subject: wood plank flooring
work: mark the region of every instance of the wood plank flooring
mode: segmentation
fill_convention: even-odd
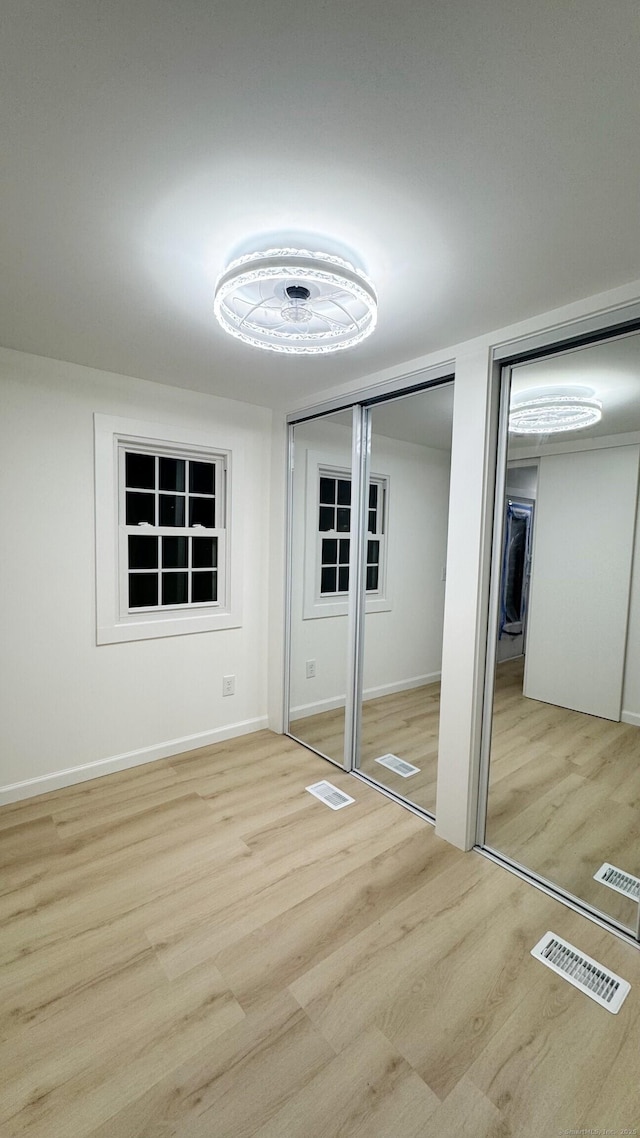
[[[523,657],[498,665],[494,709],[486,843],[629,927],[635,928],[637,903],[592,879],[605,860],[640,878],[640,729],[525,698],[522,693]],[[435,814],[440,684],[432,684],[363,703],[361,770],[373,779]],[[330,756],[342,758],[344,711],[329,711],[292,724],[293,734]],[[418,767],[419,773],[406,779],[382,767],[375,758],[390,752]]]
[[[640,953],[474,853],[464,854],[438,839],[429,825],[289,740],[264,732],[85,783],[0,809],[1,890],[0,1131],[4,1138],[413,1138],[536,1138],[568,1129],[640,1127]],[[528,951],[549,927],[630,980],[633,988],[619,1015],[614,1017],[533,959]],[[305,792],[304,786],[325,776],[355,796],[355,805],[334,813]]]
[[[524,658],[500,664],[497,671],[486,842],[630,927],[635,927],[637,903],[594,880],[593,875],[605,860],[640,878],[640,729],[526,698],[522,695]]]
[[[440,693],[440,682],[365,701],[362,706],[360,770],[379,783],[400,794],[426,811],[435,815]],[[340,708],[291,722],[291,734],[341,764],[344,751],[344,709]],[[393,772],[375,760],[390,752],[419,768],[419,773],[406,778]]]

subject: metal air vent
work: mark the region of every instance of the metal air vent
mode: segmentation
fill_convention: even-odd
[[[419,773],[419,768],[390,753],[375,759],[375,761],[386,767],[402,777],[406,778],[414,774]]]
[[[321,781],[304,788],[312,795],[334,810],[340,809],[354,802],[355,799],[346,794],[330,783],[326,781]]]
[[[608,1010],[614,1013],[618,1012],[630,989],[630,984],[552,932],[547,932],[531,951],[532,955]]]

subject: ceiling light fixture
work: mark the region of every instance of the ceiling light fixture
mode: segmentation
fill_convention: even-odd
[[[319,252],[286,248],[252,253],[234,260],[220,276],[215,287],[214,314],[224,330],[247,344],[280,353],[307,355],[331,353],[357,345],[374,331],[377,315],[377,297],[373,286],[364,273],[339,257]]]
[[[598,399],[578,393],[574,394],[566,390],[562,393],[547,394],[531,397],[532,393],[526,391],[516,398],[510,407],[509,431],[515,435],[538,434],[549,434],[584,429],[598,423],[602,417],[602,404]]]

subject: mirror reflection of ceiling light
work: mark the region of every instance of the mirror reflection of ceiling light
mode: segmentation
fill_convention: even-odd
[[[337,256],[297,249],[272,249],[246,255],[233,261],[220,276],[215,287],[214,313],[222,328],[231,335],[252,346],[283,353],[304,355],[325,354],[355,346],[371,334],[376,326],[377,298],[373,285],[361,271]]]
[[[536,434],[549,434],[584,429],[598,423],[602,417],[602,403],[594,397],[592,389],[578,388],[573,389],[569,387],[545,393],[534,390],[521,392],[512,399],[509,417],[509,432],[517,435]]]

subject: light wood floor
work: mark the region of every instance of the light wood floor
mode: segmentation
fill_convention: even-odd
[[[606,861],[640,877],[640,729],[523,697],[522,690],[524,662],[522,658],[498,666],[492,742],[487,843],[629,926],[635,927],[637,903],[593,880],[593,874]]]
[[[593,875],[605,860],[640,877],[640,729],[525,698],[522,693],[523,658],[498,665],[494,710],[486,843],[555,883],[627,926],[635,927],[637,903],[593,880]],[[386,786],[435,814],[440,684],[434,684],[363,703],[361,770]],[[338,709],[292,723],[293,734],[332,757],[342,757],[344,712]],[[382,767],[374,758],[391,752],[419,767],[420,773],[405,779]]]
[[[400,794],[423,809],[435,814],[440,694],[440,682],[363,702],[362,713],[360,770],[383,785]],[[344,751],[344,709],[336,709],[291,722],[291,734],[336,761],[342,762]],[[418,767],[419,773],[404,778],[378,763],[376,759],[390,752]]]
[[[539,1138],[568,1129],[637,1127],[640,1123],[640,953],[475,853],[463,854],[438,839],[429,825],[291,741],[265,732],[55,792],[0,810],[3,933],[0,1133],[6,1138],[425,1138]],[[633,988],[619,1015],[613,1016],[530,957],[529,949],[550,928],[630,980]],[[335,813],[306,794],[304,786],[326,775],[357,798],[354,805]]]

